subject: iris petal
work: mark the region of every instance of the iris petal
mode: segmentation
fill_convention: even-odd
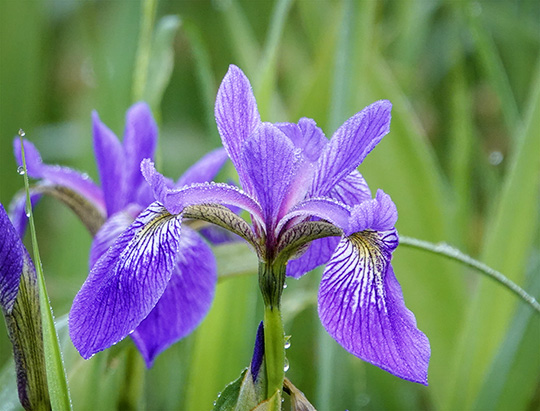
[[[130,107],[126,115],[126,124],[122,146],[125,158],[125,167],[124,174],[127,198],[125,204],[135,201],[138,187],[145,181],[140,171],[140,163],[145,158],[153,158],[158,138],[158,129],[149,107],[146,103],[140,102]]]
[[[308,248],[305,253],[296,259],[288,261],[286,275],[294,278],[299,278],[308,272],[323,264],[326,264],[330,259],[340,239],[337,237],[327,237],[314,240],[310,243]]]
[[[28,175],[33,178],[37,178],[45,180],[51,184],[66,187],[78,193],[93,204],[101,213],[105,214],[105,202],[102,190],[85,174],[67,167],[43,164],[39,153],[33,144],[26,140],[23,141],[27,166]],[[14,141],[14,151],[18,164],[22,166],[22,159],[20,139],[16,138]]]
[[[312,184],[311,192],[313,196],[324,196],[341,180],[355,170],[367,155],[389,131],[391,103],[385,100],[381,100],[370,105],[346,121],[334,134],[318,161],[316,174]]]
[[[125,195],[127,190],[125,186],[124,175],[124,170],[126,169],[125,158],[122,146],[117,137],[100,119],[98,113],[94,111],[92,116],[94,143],[94,148],[99,175],[107,207],[107,213],[109,216],[120,210],[127,204]]]
[[[151,367],[156,356],[171,345],[192,332],[204,318],[209,310],[213,299],[217,280],[217,271],[216,262],[211,249],[196,232],[184,226],[180,242],[180,249],[173,273],[165,291],[154,308],[131,335],[146,362],[147,366]]]
[[[142,211],[140,206],[134,204],[111,216],[101,227],[94,237],[90,251],[89,262],[89,267],[91,270],[94,265],[106,252],[114,243],[117,238],[131,225],[139,213]]]
[[[427,338],[416,326],[415,317],[405,306],[401,289],[396,279],[390,263],[391,251],[397,244],[397,235],[394,230],[383,232],[377,232],[368,230],[341,240],[324,272],[319,291],[318,302],[319,315],[324,327],[333,338],[351,353],[401,378],[427,385],[427,371],[430,354],[429,342]]]
[[[286,195],[298,165],[299,157],[295,155],[294,145],[286,135],[270,123],[262,123],[244,145],[241,157],[242,168],[248,173],[258,200],[263,210],[263,219],[272,227],[278,216],[282,202]]]
[[[156,202],[151,204],[117,240],[113,246],[97,261],[74,301],[69,318],[70,336],[75,346],[84,358],[88,358],[97,352],[109,347],[122,339],[134,330],[153,308],[165,290],[172,274],[180,244],[181,217],[169,214],[163,206]]]
[[[20,280],[22,274],[24,249],[20,238],[9,218],[2,204],[0,204],[0,307],[9,314],[13,308],[14,303],[18,293]]]
[[[222,148],[214,150],[204,156],[187,170],[180,178],[175,185],[176,188],[180,188],[186,185],[211,181],[216,175],[222,167],[228,157],[226,151]]]
[[[179,189],[168,189],[165,177],[155,170],[154,164],[150,160],[146,159],[141,163],[141,169],[147,181],[152,188],[155,196],[167,209],[170,213],[175,214],[181,213],[187,206],[205,204],[218,204],[239,207],[247,211],[256,219],[263,223],[262,210],[258,202],[246,193],[234,186],[222,183],[198,183]]]
[[[222,139],[223,145],[227,151],[239,175],[243,187],[252,195],[250,179],[247,174],[242,168],[240,157],[243,143],[253,132],[260,125],[260,116],[258,112],[254,95],[249,81],[242,71],[237,66],[231,65],[221,84],[217,95],[215,107],[215,116],[218,129]]]
[[[363,202],[371,199],[371,192],[365,180],[357,170],[354,170],[353,172],[341,180],[327,195],[331,198],[337,200],[352,207]]]

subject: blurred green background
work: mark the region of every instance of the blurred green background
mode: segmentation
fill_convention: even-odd
[[[392,196],[400,212],[399,233],[435,242],[446,241],[508,276],[538,298],[540,294],[539,188],[540,184],[540,2],[535,0],[487,1],[398,0],[394,1],[247,1],[159,1],[156,12],[155,65],[150,67],[150,84],[146,92],[160,126],[159,169],[175,179],[200,155],[220,144],[212,113],[216,90],[230,63],[238,64],[252,81],[263,121],[296,121],[303,116],[314,118],[328,136],[350,116],[377,99],[390,99],[394,105],[391,132],[360,167],[374,193],[379,187]],[[289,280],[284,296],[285,331],[292,335],[287,376],[320,410],[399,409],[540,409],[540,317],[503,288],[456,263],[402,246],[395,252],[393,263],[407,303],[432,345],[428,388],[403,381],[348,354],[323,331],[316,313],[316,294],[321,272],[312,273],[297,281]],[[140,1],[0,0],[0,202],[7,207],[13,195],[24,186],[12,155],[12,139],[21,127],[48,163],[68,165],[97,177],[92,151],[90,115],[93,109],[117,134],[122,136],[125,110],[133,103],[133,75],[139,38],[142,6]],[[217,394],[249,364],[255,332],[263,313],[254,274],[221,280],[211,313],[197,331],[161,355],[152,370],[136,373],[141,364],[128,341],[85,362],[79,358],[62,330],[67,370],[75,409],[110,409],[119,408],[209,410]],[[57,317],[68,312],[72,299],[87,275],[87,259],[91,238],[73,214],[56,200],[45,198],[36,209],[37,233],[51,302]],[[240,269],[227,253],[216,249],[222,270],[256,272],[256,260]],[[0,331],[0,365],[9,360],[11,353],[2,321]],[[162,98],[159,90],[169,82]]]

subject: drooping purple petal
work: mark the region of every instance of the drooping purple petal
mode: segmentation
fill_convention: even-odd
[[[105,201],[102,190],[91,180],[87,174],[79,172],[70,168],[56,165],[51,165],[43,164],[39,153],[33,144],[24,139],[25,156],[27,165],[28,175],[33,178],[37,178],[45,180],[51,184],[62,186],[70,189],[76,192],[92,203],[98,211],[105,213]],[[14,148],[15,156],[19,165],[22,165],[22,157],[20,141],[17,137],[14,141]]]
[[[389,131],[391,104],[388,100],[381,100],[370,105],[346,121],[335,133],[319,159],[317,165],[317,169],[311,190],[312,196],[324,196],[338,183],[346,176],[350,174]]]
[[[147,368],[151,367],[156,356],[171,345],[191,333],[200,323],[209,311],[214,295],[217,279],[217,271],[216,262],[211,249],[196,232],[184,226],[180,242],[180,249],[173,273],[165,291],[154,308],[131,335],[146,362]]]
[[[395,230],[380,232],[368,230],[341,240],[325,270],[320,286],[318,300],[318,308],[321,321],[329,334],[347,350],[360,358],[404,379],[427,385],[427,370],[430,353],[429,343],[426,336],[417,328],[414,316],[405,306],[402,293],[390,263],[391,253],[397,244],[397,235]]]
[[[141,164],[141,169],[148,183],[153,189],[155,198],[163,204],[171,214],[178,214],[182,212],[184,208],[191,205],[208,204],[218,204],[239,207],[247,211],[256,219],[263,223],[262,210],[257,201],[241,190],[234,186],[222,183],[205,183],[195,184],[179,189],[172,190],[168,188],[165,177],[155,170],[154,164],[150,160],[146,159]]]
[[[253,132],[260,125],[260,116],[258,112],[254,95],[249,81],[242,71],[234,65],[230,65],[229,69],[222,82],[218,91],[215,107],[215,115],[218,129],[222,139],[223,144],[240,177],[242,185],[247,192],[252,194],[250,180],[242,168],[240,159],[243,143]]]
[[[10,220],[2,204],[0,204],[0,305],[2,309],[8,313],[12,311],[14,303],[18,293],[20,280],[22,274],[24,250],[21,240]]]
[[[171,276],[180,246],[181,216],[170,215],[164,207],[155,202],[142,212],[130,227],[118,238],[113,246],[96,262],[83,286],[75,298],[70,312],[69,321],[70,337],[82,357],[88,358],[97,352],[109,347],[124,338],[135,329],[153,308],[165,290]]]
[[[338,237],[327,237],[314,240],[310,243],[308,248],[305,253],[298,258],[288,261],[286,275],[295,278],[299,278],[308,272],[319,266],[327,263],[330,259],[336,247],[340,240]]]
[[[149,107],[146,103],[140,102],[130,107],[126,115],[126,123],[123,142],[123,149],[125,157],[125,168],[124,172],[127,198],[127,203],[135,201],[136,198],[137,188],[145,181],[140,171],[140,163],[145,158],[154,158],[154,154],[157,143],[158,135],[158,129]]]
[[[341,180],[327,195],[331,198],[337,200],[352,207],[355,205],[371,199],[371,192],[366,182],[360,173],[356,169],[353,172]]]
[[[119,211],[127,204],[126,191],[134,188],[133,187],[125,188],[124,174],[126,169],[126,160],[124,154],[123,148],[117,137],[99,118],[98,114],[94,111],[92,115],[94,144],[94,148],[100,180],[106,203],[107,215],[110,216]]]
[[[254,192],[263,210],[263,217],[268,225],[273,225],[277,218],[284,198],[288,191],[298,165],[299,158],[294,151],[294,146],[290,139],[278,129],[269,123],[262,123],[254,132],[250,138],[245,142],[240,160],[244,171],[248,174],[253,185]]]
[[[92,269],[94,265],[114,243],[117,238],[130,226],[143,209],[136,204],[132,204],[125,209],[114,214],[103,224],[93,239],[89,259],[89,269]]]
[[[227,153],[223,148],[219,148],[210,152],[204,156],[187,170],[179,179],[174,188],[178,188],[195,183],[201,183],[211,181],[223,166],[228,157]]]

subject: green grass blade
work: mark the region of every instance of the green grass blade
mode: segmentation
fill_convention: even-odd
[[[140,25],[138,47],[133,77],[133,89],[132,93],[133,97],[133,101],[138,101],[142,99],[144,95],[147,82],[149,66],[151,61],[152,34],[154,25],[157,5],[157,0],[142,0],[141,5],[141,21]]]
[[[261,50],[248,19],[238,2],[233,0],[224,6],[224,15],[232,47],[237,59],[237,63],[244,72],[249,76],[253,76],[256,72]]]
[[[181,22],[177,16],[169,15],[160,19],[153,34],[153,40],[148,63],[146,81],[144,85],[144,92],[140,98],[148,103],[154,113],[158,113],[163,95],[168,85],[173,71],[174,61],[174,55],[173,42]]]
[[[269,32],[262,53],[261,59],[259,63],[259,71],[255,83],[255,91],[257,98],[258,109],[261,114],[262,118],[268,118],[270,113],[270,107],[273,91],[274,93],[276,82],[276,67],[279,43],[282,36],[285,21],[291,6],[292,0],[279,0],[275,6],[269,28]]]
[[[45,364],[47,372],[47,379],[52,410],[57,411],[71,410],[71,401],[65,372],[52,310],[45,284],[44,276],[38,246],[30,199],[28,176],[26,170],[26,161],[24,153],[24,147],[22,139],[24,132],[20,131],[21,147],[24,171],[24,179],[27,201],[27,214],[29,218],[29,222],[34,259],[33,259],[36,270],[40,300],[40,307],[42,319],[44,352],[45,352]]]
[[[488,79],[498,95],[499,101],[502,107],[502,111],[507,128],[514,137],[517,135],[511,133],[515,131],[521,122],[521,117],[517,106],[515,97],[509,82],[508,77],[495,44],[490,34],[483,25],[482,21],[481,7],[480,3],[454,3],[460,7],[465,7],[464,11],[467,17],[469,28],[472,34],[481,64],[486,72]]]
[[[474,409],[527,409],[529,401],[537,384],[537,377],[540,370],[540,350],[538,350],[538,343],[540,336],[540,318],[533,313],[526,305],[520,304],[513,316],[513,320],[492,364],[489,371],[483,381],[482,387],[475,402]],[[540,297],[540,254],[536,253],[535,263],[530,264],[527,275],[528,279],[526,288],[533,296]]]
[[[512,155],[509,168],[497,206],[487,225],[488,229],[481,260],[497,270],[503,272],[513,281],[518,284],[523,282],[526,258],[529,254],[538,225],[537,213],[539,204],[538,191],[540,184],[540,140],[538,136],[540,127],[540,60],[536,70],[526,122],[520,134],[515,140],[517,144]],[[475,294],[461,344],[455,362],[458,366],[451,378],[455,385],[449,389],[453,407],[460,408],[471,405],[481,386],[483,377],[509,325],[512,313],[516,305],[515,299],[490,281],[481,281]]]

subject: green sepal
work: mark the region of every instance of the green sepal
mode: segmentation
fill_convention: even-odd
[[[262,404],[266,403],[269,400],[265,400],[267,387],[266,374],[263,361],[257,377],[254,382],[253,376],[251,373],[251,368],[247,368],[243,370],[239,378],[227,385],[215,402],[213,411],[247,411],[257,409]]]
[[[8,312],[4,310],[4,316],[9,337],[12,342],[19,400],[22,406],[28,410],[50,410],[51,408],[46,372],[42,325],[40,310],[40,300],[36,274],[29,257],[25,251],[23,255],[23,267],[17,296],[12,309]]]
[[[247,222],[227,208],[221,205],[215,204],[208,204],[206,205],[195,205],[186,207],[182,213],[184,219],[193,219],[208,222],[219,226],[242,237],[250,244],[254,247],[258,256],[261,257],[262,251],[257,240],[254,235],[250,226]]]
[[[310,242],[316,239],[334,236],[342,236],[344,231],[330,223],[323,221],[307,221],[296,225],[284,232],[280,237],[280,241],[278,245],[278,251],[275,260],[280,263],[284,264],[292,258]]]
[[[253,407],[252,411],[276,411],[281,410],[281,391],[277,390],[270,398],[260,403],[254,408]]]

